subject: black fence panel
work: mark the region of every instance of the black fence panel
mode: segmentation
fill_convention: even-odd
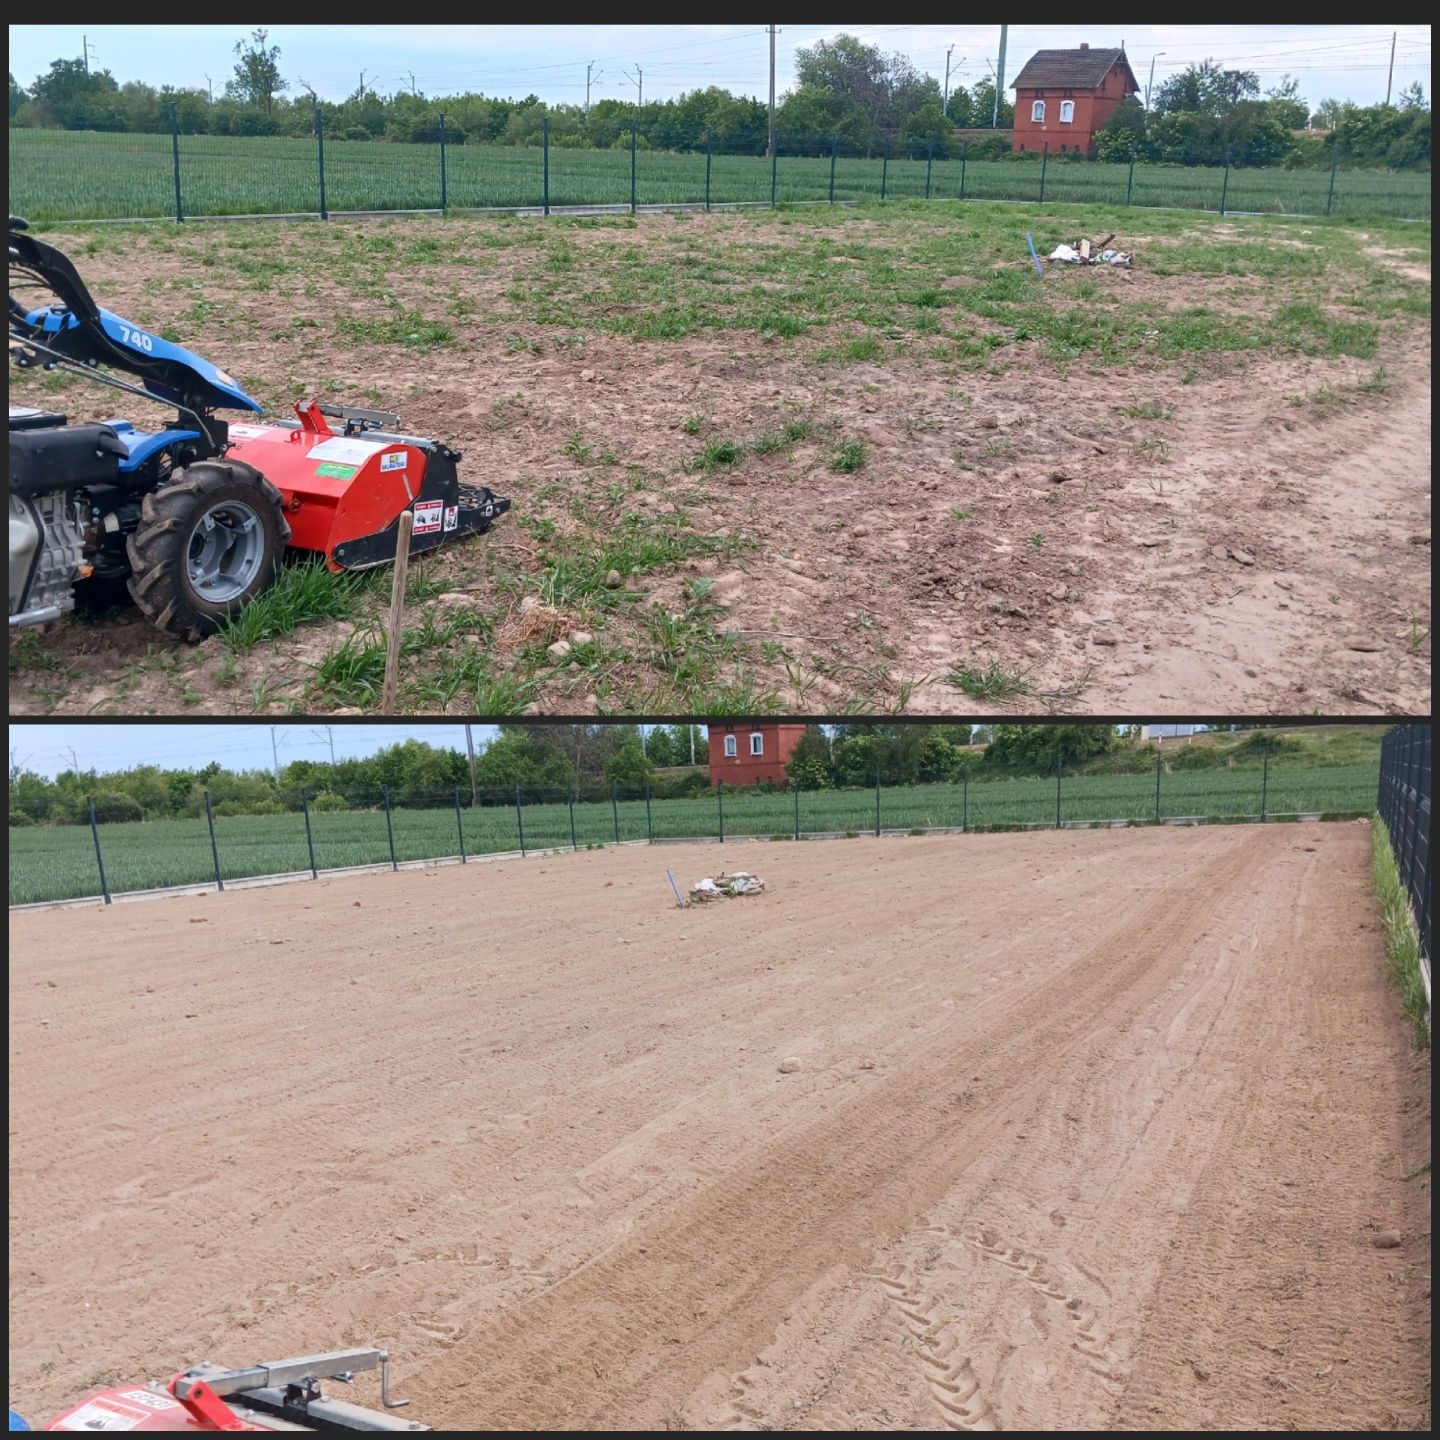
[[[1382,747],[1377,809],[1388,830],[1399,874],[1409,893],[1417,925],[1421,954],[1428,962],[1431,958],[1432,884],[1430,845],[1432,814],[1431,767],[1431,728],[1423,723],[1394,726],[1385,737]]]

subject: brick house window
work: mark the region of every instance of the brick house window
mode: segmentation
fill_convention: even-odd
[[[728,735],[724,737],[724,753],[726,757],[732,758],[737,756],[737,741],[735,735]]]
[[[1061,101],[1060,110],[1060,123],[1073,123],[1074,117],[1074,102],[1070,100]]]
[[[759,733],[752,733],[749,738],[750,742],[750,752],[751,756],[759,756],[763,755],[763,734]]]
[[[1044,100],[1037,100],[1032,103],[1032,122],[1037,123],[1043,123],[1045,119],[1046,107]]]

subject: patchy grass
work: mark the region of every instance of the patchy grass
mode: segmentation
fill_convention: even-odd
[[[323,559],[316,556],[285,567],[277,581],[219,629],[219,638],[228,649],[243,654],[264,641],[292,634],[303,623],[348,618],[355,613],[366,578],[354,573],[336,575],[329,571]]]
[[[1420,945],[1409,894],[1399,873],[1387,828],[1377,814],[1372,821],[1372,869],[1386,934],[1386,948],[1390,971],[1404,1010],[1413,1027],[1417,1048],[1428,1049],[1430,1043],[1429,1022],[1420,963]]]
[[[1030,692],[1028,672],[1017,669],[1008,669],[993,659],[985,668],[970,666],[952,668],[947,677],[948,684],[975,698],[990,701],[1004,701]]]

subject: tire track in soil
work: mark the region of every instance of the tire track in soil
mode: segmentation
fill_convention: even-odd
[[[1164,989],[1172,960],[1199,937],[1213,901],[1244,874],[1267,839],[1257,833],[1157,890],[1135,913],[1031,992],[1010,999],[967,1046],[958,1044],[963,1018],[944,1027],[865,1096],[833,1107],[805,1130],[755,1147],[747,1161],[535,1295],[522,1299],[416,1373],[410,1387],[435,1423],[532,1428],[629,1428],[653,1424],[680,1407],[706,1374],[729,1370],[774,1332],[786,1305],[837,1262],[858,1270],[937,1203],[957,1176],[999,1134],[1007,1110],[1035,1100],[1099,1013]]]
[[[1099,1315],[1097,1308],[1067,1288],[1051,1263],[1038,1254],[1004,1242],[990,1230],[963,1237],[986,1255],[1018,1273],[1074,1326],[1072,1348],[1091,1362],[1086,1368],[1117,1391],[1122,1382],[1116,1371],[1116,1357],[1112,1347],[1113,1336],[1107,1331],[1098,1329]]]
[[[970,1356],[963,1352],[957,1331],[940,1315],[941,1305],[939,1298],[920,1289],[908,1267],[902,1267],[889,1275],[881,1273],[871,1275],[886,1289],[915,1344],[915,1353],[942,1421],[949,1429],[968,1431],[995,1431],[1004,1428],[982,1391]]]

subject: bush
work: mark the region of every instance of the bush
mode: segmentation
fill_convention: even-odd
[[[1299,755],[1304,747],[1298,738],[1260,729],[1248,735],[1229,753],[1237,760],[1245,759],[1258,760],[1266,756]]]
[[[309,804],[310,810],[321,812],[334,812],[349,809],[349,804],[345,797],[333,791],[322,791],[309,798]]]
[[[1231,763],[1230,758],[1231,753],[1211,746],[1188,745],[1173,751],[1162,751],[1167,769],[1173,772],[1225,768]]]
[[[92,797],[96,822],[106,823],[137,822],[144,818],[142,806],[130,796],[119,792],[101,792]]]

